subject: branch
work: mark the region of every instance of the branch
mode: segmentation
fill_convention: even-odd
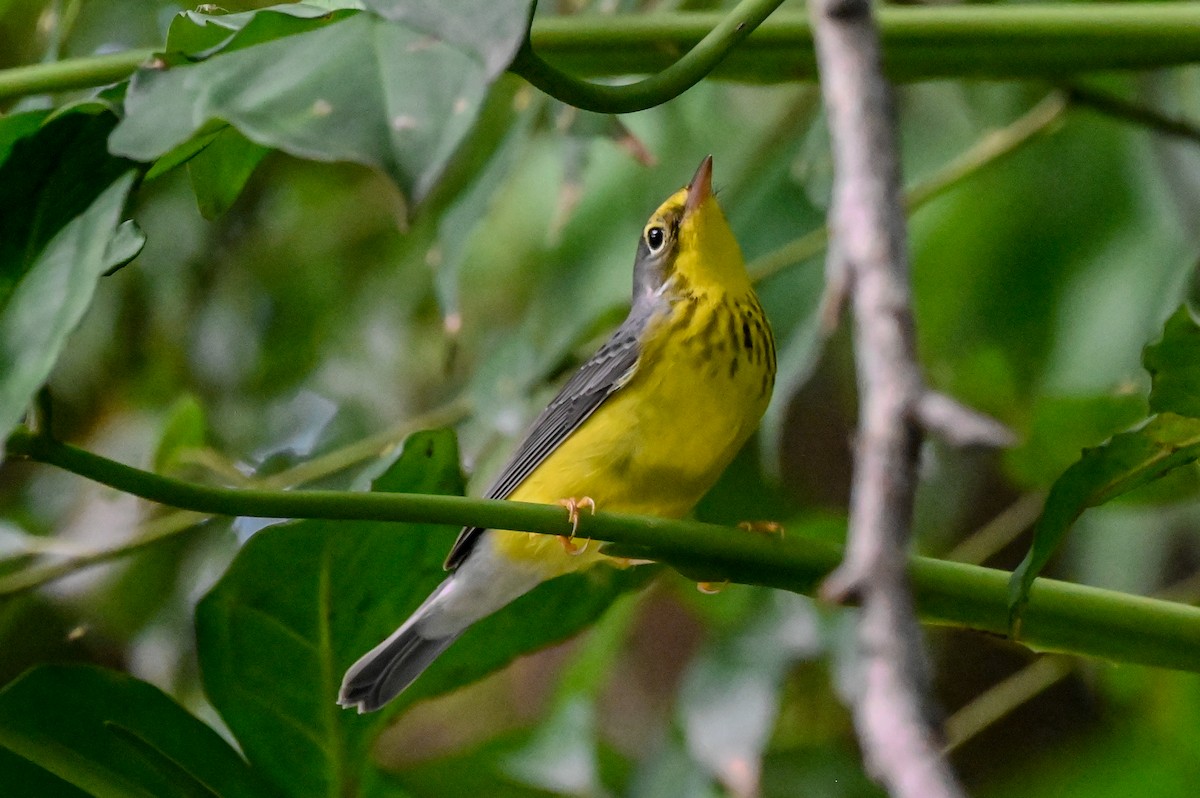
[[[882,70],[882,51],[869,0],[811,0],[810,7],[834,161],[834,182],[830,221],[833,244],[827,263],[826,310],[839,308],[847,299],[853,305],[860,404],[858,439],[852,488],[847,551],[842,562],[821,587],[822,596],[839,602],[854,597],[863,604],[859,627],[860,684],[851,700],[857,731],[869,771],[897,798],[950,798],[964,794],[941,751],[941,733],[930,705],[928,667],[905,570],[916,486],[922,408],[930,404],[915,354],[915,326],[911,309],[904,205],[902,200],[894,98]],[[947,409],[948,402],[936,402],[939,418],[959,431],[968,426],[965,411]]]
[[[1016,436],[1008,427],[986,415],[967,407],[951,397],[937,391],[926,389],[917,400],[916,411],[917,420],[924,430],[941,438],[950,445],[961,448],[976,446],[995,448],[1005,448],[1016,444]]]
[[[197,485],[146,472],[18,428],[7,442],[8,454],[53,465],[133,495],[196,512],[250,517],[396,521],[496,527],[559,535],[571,530],[562,507],[448,496],[304,490],[300,491],[232,489]],[[1104,659],[1200,672],[1200,609],[1188,605],[1134,596],[1040,578],[1033,587],[1020,642],[1036,650],[1056,650]],[[653,557],[700,581],[734,581],[811,594],[843,556],[840,548],[820,540],[741,533],[723,526],[601,512],[580,517],[579,532],[586,537],[613,543],[604,550],[617,556]],[[1009,619],[1006,593],[1010,572],[914,556],[907,565],[923,620],[1007,637]],[[18,574],[0,578],[0,597],[29,589]]]

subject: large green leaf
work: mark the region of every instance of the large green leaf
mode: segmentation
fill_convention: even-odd
[[[138,71],[126,99],[127,115],[110,140],[113,151],[146,162],[170,152],[218,120],[231,124],[254,143],[313,160],[354,162],[382,169],[408,194],[421,199],[435,183],[473,123],[491,82],[504,70],[497,54],[514,52],[520,40],[507,25],[494,25],[496,17],[525,19],[529,0],[509,0],[503,3],[478,3],[467,13],[457,6],[422,8],[421,13],[392,22],[370,13],[279,20],[280,10],[264,10],[251,17],[240,16],[235,30],[212,21],[213,31],[198,32],[194,16],[189,18],[190,32],[174,35],[178,47],[214,46],[218,52],[202,62]]]
[[[183,11],[174,18],[169,29],[166,44],[166,55],[173,61],[182,57],[191,60],[200,60],[219,52],[227,53],[273,40],[300,33],[340,20],[354,13],[350,8],[335,9],[322,4],[301,2],[239,13],[206,13],[198,11]]]
[[[27,112],[12,114],[0,117],[0,164],[6,160],[14,144],[19,140],[35,134],[48,115],[48,111],[31,111]]]
[[[135,177],[129,162],[108,156],[103,142],[115,119],[111,113],[80,110],[52,119],[30,136],[14,141],[8,158],[0,166],[0,439],[19,421],[30,400],[49,375],[68,337],[90,304],[99,276],[135,256],[145,240],[133,224],[121,225],[124,206]]]
[[[62,114],[36,126],[36,115],[20,115],[7,121],[1,130],[13,135],[13,141],[5,143],[7,156],[0,165],[0,308],[5,307],[21,279],[32,267],[52,239],[71,221],[88,209],[100,194],[134,166],[131,162],[110,156],[105,147],[106,138],[117,121],[114,113],[90,107]]]
[[[1143,364],[1152,377],[1152,388],[1150,396],[1150,408],[1156,412],[1169,412],[1200,419],[1200,328],[1186,306],[1181,306],[1166,322],[1162,337],[1156,342],[1145,347],[1143,354]]]
[[[1145,347],[1142,362],[1153,378],[1149,409],[1158,413],[1137,430],[1118,434],[1100,446],[1087,450],[1054,481],[1041,516],[1034,529],[1034,539],[1029,552],[1012,577],[1009,602],[1015,612],[1025,603],[1032,582],[1056,550],[1067,530],[1086,508],[1102,504],[1133,489],[1147,485],[1200,458],[1200,328],[1184,305],[1167,320],[1161,339]],[[1108,421],[1115,423],[1119,415],[1137,409],[1131,402],[1124,409],[1112,402],[1105,405],[1110,411]],[[1073,414],[1060,420],[1067,426],[1079,417]]]
[[[533,0],[459,0],[449,5],[442,0],[364,0],[366,6],[387,19],[402,23],[430,37],[473,52],[486,66],[489,77],[494,78],[508,67],[525,35]]]
[[[364,716],[338,708],[334,700],[344,671],[355,659],[393,631],[445,576],[441,566],[455,530],[431,525],[361,522],[345,523],[306,521],[264,530],[250,540],[220,582],[196,610],[199,653],[205,687],[214,704],[239,739],[248,758],[289,796],[354,795],[358,785],[372,778],[368,758],[370,744],[390,716],[417,699],[447,692],[500,668],[519,655],[567,637],[595,619],[618,592],[643,581],[644,575],[601,568],[588,575],[556,579],[471,629],[386,711]],[[373,485],[375,490],[458,494],[462,488],[455,441],[450,431],[411,435],[399,460]]]
[[[0,746],[0,775],[7,791],[14,795],[25,796],[44,796],[48,798],[90,798],[89,794],[83,791],[48,771],[19,756],[6,748]]]
[[[0,745],[14,756],[0,756],[0,782],[11,795],[74,795],[76,791],[57,788],[62,781],[92,796],[171,798],[261,796],[270,794],[232,747],[213,730],[181,708],[157,688],[123,674],[86,666],[46,666],[33,670],[0,692]],[[8,791],[23,784],[39,791]]]
[[[1084,451],[1082,457],[1067,469],[1052,486],[1042,514],[1034,528],[1034,538],[1029,552],[1014,573],[1010,585],[1010,605],[1016,612],[1025,603],[1032,582],[1056,550],[1066,532],[1085,509],[1102,504],[1129,491],[1158,479],[1172,470],[1200,459],[1200,420],[1162,412],[1139,429],[1115,435],[1104,444]]]

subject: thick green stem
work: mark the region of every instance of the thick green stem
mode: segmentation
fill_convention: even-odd
[[[10,98],[52,92],[59,92],[93,87],[121,81],[129,77],[137,67],[151,58],[155,52],[146,48],[105,55],[72,59],[0,70],[0,100]]]
[[[142,498],[200,512],[255,517],[401,521],[483,526],[563,535],[571,530],[561,507],[447,496],[323,491],[242,490],[196,485],[139,470],[24,430],[17,430],[8,441],[8,453],[48,463]],[[1034,649],[1068,652],[1106,659],[1200,672],[1200,608],[1044,579],[1036,580],[1023,621],[1021,642]],[[691,577],[713,582],[723,579],[808,593],[840,562],[842,551],[831,544],[807,539],[738,532],[726,527],[690,522],[602,513],[581,518],[580,535],[613,543],[608,550],[621,556],[649,557],[666,562]],[[925,622],[970,628],[1001,635],[1008,635],[1007,572],[914,556],[909,567],[919,613]],[[14,590],[0,582],[0,594]]]
[[[1106,3],[1034,5],[882,6],[876,12],[884,49],[885,70],[893,80],[967,77],[990,78],[1060,78],[1094,70],[1153,69],[1200,61],[1200,2],[1177,3]],[[718,13],[673,13],[637,15],[545,17],[533,28],[532,43],[538,54],[556,67],[585,77],[612,77],[659,72],[698,43],[722,18]],[[815,59],[809,22],[804,13],[787,11],[774,14],[714,69],[713,76],[755,82],[782,82],[815,78]]]
[[[945,78],[1042,78],[1060,80],[1079,73],[1101,70],[1154,69],[1200,62],[1200,2],[1152,3],[1126,4],[981,5],[880,8],[877,13],[884,47],[885,69],[894,80]],[[717,34],[718,27],[741,20],[717,13],[655,13],[640,15],[580,15],[539,17],[531,32],[532,52],[523,54],[513,70],[541,82],[567,71],[572,88],[583,78],[653,74],[671,69],[672,92],[694,66],[672,66],[686,53],[698,64],[713,66],[711,77],[768,83],[813,79],[816,73],[809,22],[803,12],[774,13],[743,41]],[[0,99],[90,87],[121,80],[153,54],[150,49],[0,70]],[[617,87],[597,87],[598,96],[613,93],[619,103],[640,104],[625,98],[646,94],[654,83]],[[756,2],[756,10],[775,6],[775,2]],[[690,53],[704,40],[709,43],[698,52]]]

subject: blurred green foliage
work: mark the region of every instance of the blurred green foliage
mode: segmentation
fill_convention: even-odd
[[[479,121],[383,164],[322,129],[320,153],[297,146],[287,114],[239,117],[243,130],[218,125],[227,107],[182,119],[190,97],[171,72],[134,83],[124,129],[159,138],[134,154],[169,159],[146,174],[130,207],[147,243],[132,264],[101,279],[79,327],[48,362],[57,435],[130,462],[198,479],[255,484],[334,457],[368,436],[465,398],[470,410],[452,415],[471,485],[486,481],[557,383],[621,317],[637,235],[647,214],[712,152],[721,201],[750,260],[819,227],[828,201],[829,150],[813,86],[703,83],[667,105],[616,120],[576,111],[481,68],[468,111]],[[127,794],[127,778],[189,795],[348,793],[374,795],[872,796],[839,695],[855,689],[851,617],[800,597],[738,586],[704,597],[673,573],[621,598],[589,631],[497,670],[515,655],[560,639],[594,619],[614,595],[655,575],[605,573],[550,585],[463,639],[404,703],[366,720],[336,710],[329,692],[350,658],[391,627],[436,581],[448,534],[309,522],[277,527],[175,516],[45,468],[7,461],[0,472],[0,579],[41,558],[100,548],[173,527],[170,542],[22,595],[0,596],[0,771],[25,795],[75,795],[70,761],[55,775],[26,761],[51,720],[98,738],[92,717],[112,700],[129,712],[106,753],[130,769],[88,774],[91,794]],[[1140,355],[1187,296],[1196,255],[1200,168],[1196,142],[1178,141],[1075,107],[1061,123],[912,216],[913,279],[921,359],[934,386],[1009,423],[1022,442],[1006,455],[927,447],[918,511],[918,547],[943,554],[1028,492],[1045,490],[1088,448],[1146,418],[1148,381]],[[950,714],[969,704],[997,716],[954,743],[953,761],[973,795],[1191,796],[1200,772],[1200,677],[1078,661],[1039,683],[1028,651],[976,634],[930,631],[941,703]],[[765,430],[696,511],[705,520],[775,518],[840,536],[855,410],[851,345],[843,335],[815,345],[822,267],[816,258],[781,271],[758,286],[779,343],[783,372]],[[1049,570],[1091,584],[1200,600],[1200,507],[1190,466],[1171,481],[1085,513]],[[0,2],[0,67],[163,43],[178,6],[141,0]],[[1042,85],[937,82],[899,90],[905,172],[914,183],[1039,101]],[[453,438],[431,433],[439,463],[415,469],[382,450],[310,472],[310,486],[460,489]],[[1097,85],[1176,114],[1200,116],[1200,72],[1181,71],[1100,81]],[[0,158],[29,136],[70,97],[29,97],[0,115]],[[15,228],[50,238],[121,173],[90,169],[69,213],[42,230],[0,218],[3,253]],[[1012,568],[1022,554],[1024,524],[992,546],[990,564]],[[254,68],[215,60],[222,86],[253,90]],[[93,106],[59,116],[58,128],[101,124]],[[138,678],[87,668],[22,671],[41,662],[97,663]],[[27,177],[34,166],[71,170],[70,157],[1,166]],[[162,758],[160,736],[204,741]],[[298,78],[296,109],[313,108],[312,84]],[[1008,678],[1026,698],[1015,702],[989,689]],[[238,753],[179,706],[240,741]],[[94,244],[96,272],[119,259]],[[317,753],[301,758],[287,735],[306,739]],[[110,162],[102,151],[70,149],[89,163]],[[321,86],[353,99],[359,84]],[[204,146],[184,169],[165,169]],[[266,3],[223,3],[237,13]]]

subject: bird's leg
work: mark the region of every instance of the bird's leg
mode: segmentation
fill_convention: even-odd
[[[781,523],[774,521],[763,521],[743,521],[738,524],[739,529],[762,534],[773,535],[777,535],[782,539],[785,535],[785,528]]]
[[[575,544],[574,539],[578,528],[580,507],[587,507],[594,516],[596,506],[594,501],[591,497],[585,496],[581,498],[569,498],[560,500],[556,503],[566,508],[568,512],[568,518],[572,527],[570,536],[559,536],[559,539],[568,555],[577,555],[586,551],[589,541],[585,541],[581,546]]]

